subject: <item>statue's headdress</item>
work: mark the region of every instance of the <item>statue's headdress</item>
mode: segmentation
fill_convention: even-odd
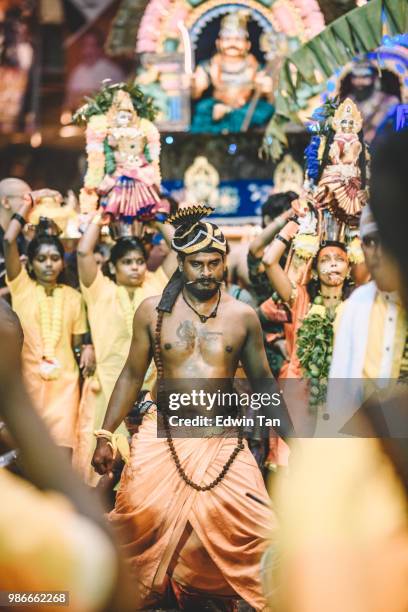
[[[113,98],[112,104],[109,110],[106,115],[107,119],[107,122],[109,126],[115,125],[116,117],[117,113],[121,111],[125,111],[131,114],[132,119],[131,122],[133,125],[137,120],[137,112],[134,107],[132,101],[130,94],[124,90],[117,90]]]
[[[176,228],[172,242],[172,248],[179,254],[187,255],[210,250],[216,251],[224,255],[227,253],[227,242],[219,227],[212,223],[201,220],[206,216],[212,213],[214,209],[199,205],[179,209],[175,214],[168,217],[167,222],[172,224]],[[183,279],[179,268],[172,276],[164,290],[159,304],[157,308],[160,311],[171,312],[175,302],[183,286]]]
[[[128,111],[133,113],[135,109],[134,109],[130,95],[127,91],[123,90],[119,90],[114,94],[113,105],[116,105],[117,110],[123,110]]]
[[[236,36],[240,38],[248,38],[248,33],[247,24],[249,17],[249,12],[240,10],[228,14],[222,18],[221,23],[220,31],[219,36]]]
[[[334,114],[332,122],[333,129],[338,132],[341,128],[341,122],[345,119],[352,119],[354,122],[354,132],[357,133],[361,130],[363,122],[362,116],[355,103],[350,98],[346,98],[339,106]]]
[[[138,113],[139,117],[153,121],[157,113],[151,97],[145,96],[141,90],[136,85],[124,83],[111,83],[109,79],[103,81],[101,89],[92,97],[86,97],[86,103],[77,110],[73,117],[73,122],[79,124],[87,124],[94,115],[103,115],[107,113],[112,106],[118,99],[120,103],[127,106],[123,109]]]

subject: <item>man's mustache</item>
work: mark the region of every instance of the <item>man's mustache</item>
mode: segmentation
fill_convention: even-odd
[[[190,281],[186,282],[185,285],[191,285],[200,284],[204,282],[211,282],[221,286],[222,283],[223,282],[215,279],[198,279],[200,280]]]

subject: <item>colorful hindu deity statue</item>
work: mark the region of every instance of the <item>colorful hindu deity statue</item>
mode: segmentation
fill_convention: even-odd
[[[88,168],[80,198],[82,212],[88,212],[99,203],[116,219],[130,221],[135,218],[146,220],[167,212],[158,192],[161,180],[159,163],[160,147],[160,135],[156,127],[148,117],[154,117],[154,111],[139,89],[121,84],[106,86],[100,95],[101,99],[96,98],[77,112],[76,118],[87,123],[86,137],[87,141]]]
[[[193,99],[199,100],[196,104],[191,128],[192,132],[208,132],[217,133],[240,132],[246,118],[254,94],[259,88],[264,96],[258,98],[249,126],[263,125],[273,116],[274,108],[264,97],[272,94],[271,80],[262,69],[257,59],[250,51],[251,46],[247,28],[248,14],[242,10],[227,15],[222,19],[219,35],[216,42],[217,52],[210,60],[199,64],[193,76],[192,87],[192,95]],[[211,90],[211,97],[202,97],[207,90]]]
[[[352,226],[358,225],[359,217],[368,197],[365,184],[366,180],[366,149],[362,136],[362,116],[352,99],[348,98],[340,104],[333,117],[331,134],[326,140],[322,163],[323,170],[318,182],[315,198],[317,208],[328,208],[337,219]]]

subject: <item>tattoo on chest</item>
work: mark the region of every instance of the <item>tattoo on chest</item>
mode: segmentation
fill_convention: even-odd
[[[209,344],[212,343],[223,336],[223,332],[214,332],[201,328],[197,328],[192,321],[182,321],[175,332],[179,340],[172,344],[168,343],[165,344],[165,348],[181,347],[187,350],[192,350],[195,348],[196,342]]]

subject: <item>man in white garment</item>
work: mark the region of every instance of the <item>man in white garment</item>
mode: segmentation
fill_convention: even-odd
[[[384,388],[399,377],[407,333],[406,313],[396,289],[398,285],[395,268],[381,243],[377,226],[368,206],[363,209],[360,225],[360,234],[367,267],[371,275],[372,280],[354,291],[350,298],[340,306],[334,326],[334,341],[333,356],[329,375],[330,379],[327,403],[327,412],[322,416],[330,435],[336,435],[371,394],[377,389]]]

